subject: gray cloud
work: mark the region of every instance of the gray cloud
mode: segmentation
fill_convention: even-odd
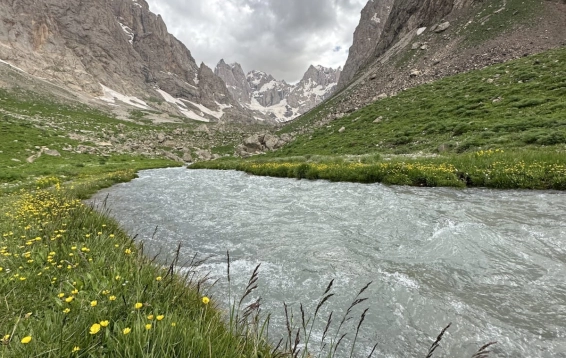
[[[347,49],[351,46],[354,29],[359,21],[360,11],[368,0],[174,0],[147,0],[152,11],[159,14],[164,18],[169,30],[187,46],[197,61],[202,61],[212,68],[222,57],[228,62],[239,62],[246,72],[254,69],[268,72],[276,78],[294,82],[299,80],[310,64],[317,64],[334,67],[343,66],[347,57]]]

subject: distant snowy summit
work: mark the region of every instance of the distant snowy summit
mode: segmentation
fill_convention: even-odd
[[[224,80],[228,90],[234,99],[238,101],[242,106],[256,112],[258,119],[268,118],[282,122],[291,120],[308,111],[332,95],[338,83],[342,69],[335,69],[311,65],[304,75],[301,81],[294,85],[289,84],[284,81],[276,80],[273,76],[261,71],[253,70],[245,74],[239,63],[228,64],[222,59],[215,68],[215,74]]]

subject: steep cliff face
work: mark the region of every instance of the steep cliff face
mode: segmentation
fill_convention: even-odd
[[[348,59],[344,67],[344,73],[337,87],[342,88],[353,79],[356,73],[374,59],[382,55],[395,43],[399,41],[412,31],[434,25],[454,10],[458,10],[471,5],[475,0],[370,0],[362,10],[360,22],[354,34],[354,42],[350,50]]]
[[[395,0],[370,0],[362,10],[360,22],[355,31],[353,44],[350,48],[348,58],[341,75],[341,79],[338,84],[338,88],[341,88],[352,80],[357,71],[373,57],[377,46],[382,36],[386,24],[389,18]]]
[[[431,82],[444,77],[480,68],[566,45],[566,3],[562,0],[496,0],[490,1],[472,0],[370,0],[363,10],[345,68],[338,85],[339,95],[330,117],[338,117],[343,113],[358,108],[385,97],[392,96],[408,88]]]
[[[277,80],[272,76],[264,72],[255,70],[249,72],[245,77],[245,81],[242,80],[243,71],[239,63],[227,64],[221,59],[214,72],[225,81],[232,96],[238,100],[241,105],[256,112],[255,116],[259,118],[268,118],[283,121],[288,121],[308,111],[333,94],[341,73],[341,69],[334,69],[311,65],[299,82],[294,85],[289,84],[284,81]]]
[[[250,87],[245,74],[241,66],[237,63],[230,65],[221,60],[216,67],[214,71],[215,75],[223,79],[226,84],[228,90],[234,99],[241,103],[250,103],[250,93],[253,91]]]
[[[138,97],[137,103],[142,107],[150,107],[142,100],[162,96],[176,109],[183,113],[185,107],[175,104],[178,99],[205,105],[212,111],[218,111],[223,106],[239,107],[225,88],[221,89],[221,80],[210,71],[198,66],[190,52],[182,43],[169,33],[161,17],[150,12],[146,0],[94,0],[90,1],[72,0],[5,0],[0,5],[0,58],[35,76],[46,78],[73,89],[89,93],[95,96],[106,95],[107,99],[121,97],[113,93]],[[222,116],[212,117],[205,113],[203,117],[210,121]]]

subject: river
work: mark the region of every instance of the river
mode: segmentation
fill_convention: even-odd
[[[92,199],[100,204],[106,197],[111,213],[131,235],[136,235],[150,255],[161,251],[163,261],[182,242],[182,263],[198,253],[200,258],[211,256],[199,270],[218,282],[206,292],[224,307],[228,305],[228,292],[241,294],[254,268],[260,263],[258,289],[249,298],[261,297],[262,311],[272,313],[271,337],[275,340],[285,332],[283,301],[292,307],[296,322],[300,317],[299,302],[312,314],[329,282],[333,280],[332,296],[321,309],[310,346],[316,353],[329,312],[334,312],[330,338],[334,338],[337,325],[359,290],[371,281],[372,285],[361,295],[369,299],[356,307],[345,331],[349,333],[339,351],[339,357],[349,356],[351,341],[363,309],[369,308],[356,343],[355,356],[366,357],[377,342],[375,357],[424,357],[435,338],[448,323],[452,323],[433,357],[470,357],[485,343],[496,341],[490,357],[566,357],[566,192],[502,191],[482,189],[416,188],[257,177],[234,171],[187,170],[182,168],[141,171],[139,178],[102,191]],[[231,252],[230,291],[226,277],[226,251]]]

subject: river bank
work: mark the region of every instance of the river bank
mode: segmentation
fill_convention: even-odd
[[[551,151],[509,151],[497,149],[458,155],[421,157],[417,155],[413,156],[397,156],[383,157],[379,155],[365,156],[304,156],[287,158],[257,157],[246,159],[227,159],[208,162],[201,162],[191,165],[189,169],[239,170],[254,175],[315,180],[320,179],[339,182],[381,183],[391,185],[403,185],[425,187],[483,187],[499,189],[515,189],[566,190],[566,158],[563,153]]]
[[[180,276],[176,274],[177,261],[173,260],[166,264],[155,264],[156,257],[148,257],[141,246],[125,233],[118,223],[106,214],[92,209],[80,200],[89,197],[98,190],[116,183],[129,181],[137,176],[134,170],[121,170],[82,178],[64,183],[57,177],[40,178],[15,192],[6,193],[1,197],[0,242],[0,293],[3,314],[0,318],[0,354],[4,357],[81,357],[91,356],[156,357],[192,356],[203,357],[270,356],[270,347],[260,335],[254,337],[245,326],[227,324],[218,306],[206,296],[206,284],[197,276]]]

